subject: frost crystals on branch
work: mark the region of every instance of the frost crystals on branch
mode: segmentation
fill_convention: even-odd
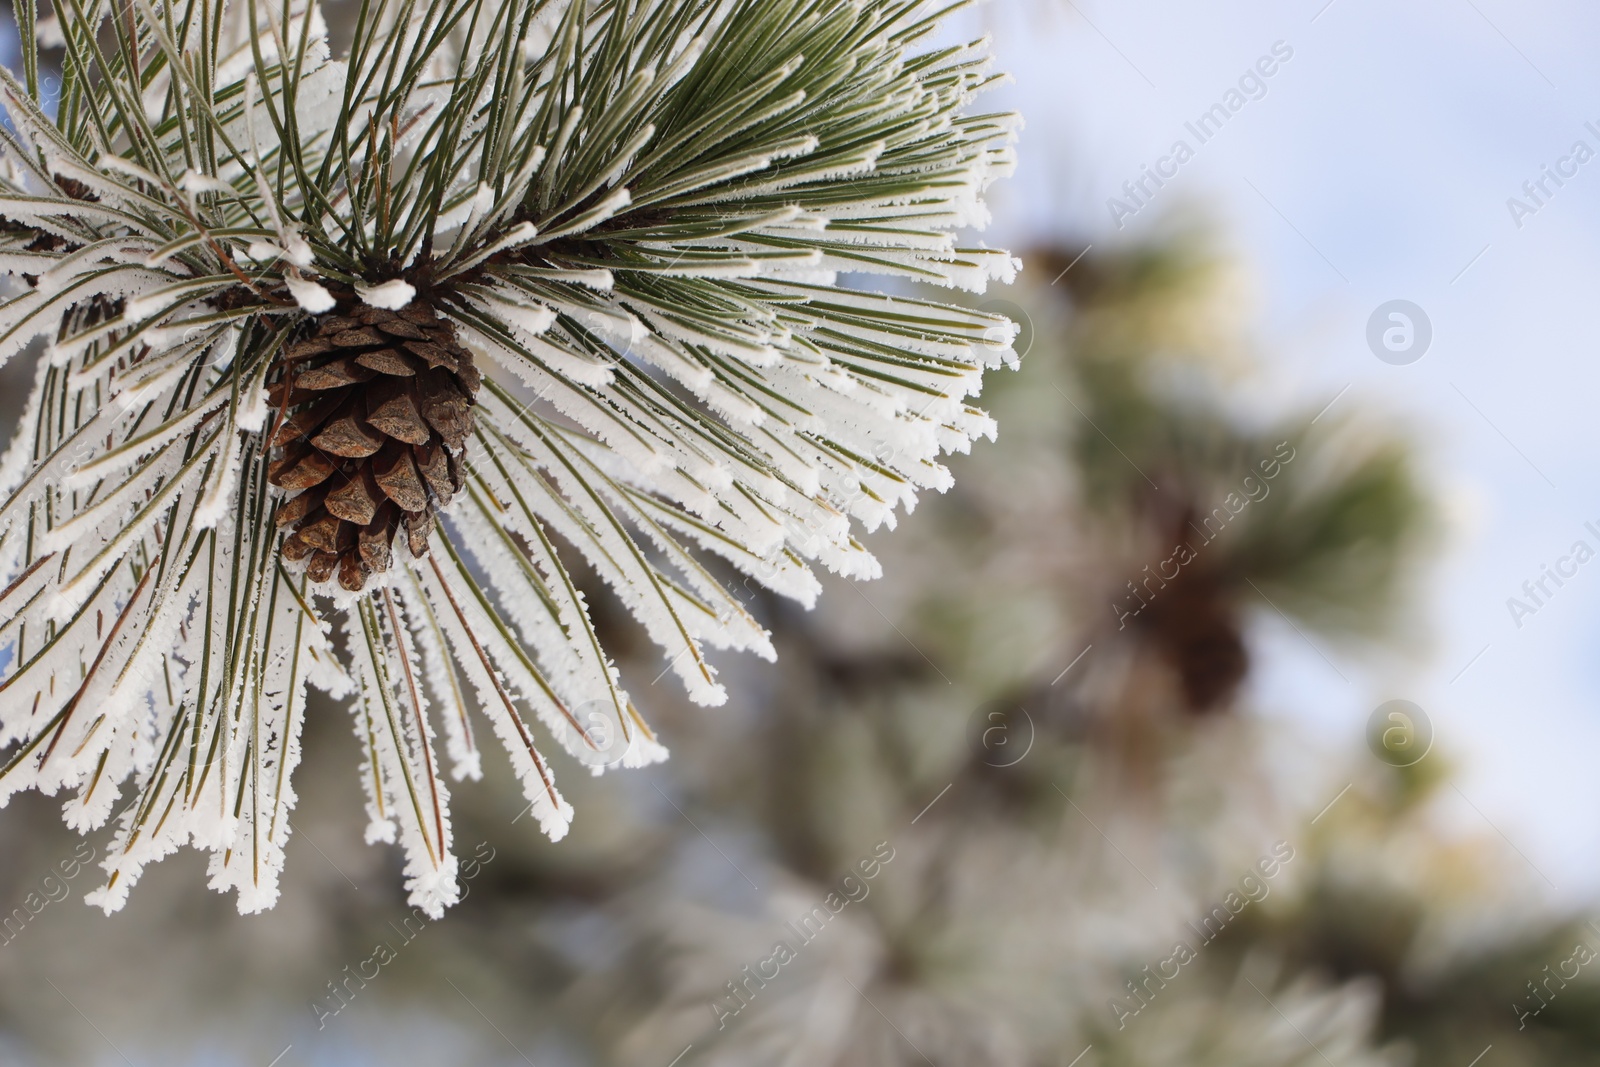
[[[117,909],[145,865],[188,843],[211,851],[210,882],[250,912],[273,904],[287,837],[307,682],[351,702],[373,838],[403,844],[411,901],[435,914],[459,896],[445,780],[478,777],[480,756],[466,706],[469,692],[508,751],[544,832],[559,839],[572,818],[538,740],[551,733],[594,770],[664,758],[601,645],[562,554],[578,552],[638,619],[697,702],[724,701],[706,647],[773,653],[765,633],[701,563],[708,553],[809,606],[818,591],[812,562],[860,579],[878,573],[851,526],[876,527],[950,479],[937,457],[994,430],[969,402],[985,369],[1013,362],[1011,322],[964,308],[837,286],[839,271],[977,290],[1017,269],[1005,252],[957,244],[955,231],[984,223],[983,188],[1011,168],[1012,117],[970,111],[975,94],[994,81],[984,45],[931,49],[940,10],[905,2],[365,0],[346,59],[331,57],[321,13],[306,0],[89,2],[62,17],[61,92],[45,106],[32,3],[19,4],[24,69],[0,74],[10,127],[0,131],[0,265],[11,280],[0,314],[0,361],[44,336],[47,355],[0,476],[0,759],[0,803],[20,789],[67,790],[66,819],[77,829],[116,826],[97,903]]]

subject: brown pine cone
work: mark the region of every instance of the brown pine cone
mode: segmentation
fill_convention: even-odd
[[[369,577],[390,567],[394,535],[405,526],[407,546],[415,557],[424,555],[434,515],[464,486],[463,449],[473,427],[473,406],[480,381],[470,353],[458,342],[453,325],[424,303],[416,301],[395,312],[349,302],[314,320],[312,333],[284,349],[269,397],[278,414],[270,444],[282,450],[269,469],[268,482],[295,494],[277,511],[276,524],[293,529],[281,546],[286,560],[308,560],[308,575],[318,583],[335,576],[345,590],[360,591]]]

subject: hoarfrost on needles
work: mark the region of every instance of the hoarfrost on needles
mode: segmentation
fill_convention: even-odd
[[[93,45],[95,25],[21,17],[22,73],[0,72],[9,125],[0,170],[0,362],[49,339],[19,430],[0,466],[0,803],[21,789],[66,790],[66,819],[85,832],[111,826],[97,905],[115,911],[148,865],[187,844],[210,853],[209,884],[254,912],[277,900],[309,686],[350,706],[372,839],[401,847],[411,902],[433,915],[459,898],[447,784],[482,777],[481,723],[508,752],[532,817],[555,840],[572,824],[557,772],[643,766],[667,755],[600,638],[572,565],[579,560],[641,624],[667,673],[702,705],[728,699],[710,655],[720,649],[775,656],[771,640],[730,587],[743,580],[811,605],[820,591],[815,565],[863,580],[881,569],[856,537],[952,482],[939,457],[995,430],[970,403],[987,368],[1015,364],[1013,323],[966,306],[837,286],[840,273],[980,292],[1019,267],[1006,252],[962,244],[956,231],[986,222],[982,189],[1012,168],[1012,123],[970,109],[992,78],[986,47],[925,52],[931,8],[882,0],[818,7],[799,0],[650,0],[632,7],[493,0],[375,1],[347,57],[332,57],[321,12],[308,0],[273,9],[176,0],[161,12],[135,4],[114,71],[143,72],[139,86],[76,65],[94,48],[66,48],[65,97],[45,107],[37,47],[61,40]]]

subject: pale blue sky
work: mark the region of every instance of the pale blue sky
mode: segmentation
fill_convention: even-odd
[[[1450,542],[1433,575],[1428,614],[1434,651],[1425,662],[1341,678],[1291,631],[1273,635],[1258,701],[1299,717],[1332,748],[1350,749],[1373,706],[1394,696],[1414,699],[1432,714],[1440,747],[1460,766],[1458,810],[1444,814],[1466,826],[1489,819],[1569,902],[1600,894],[1600,669],[1600,560],[1588,564],[1518,630],[1505,602],[1583,536],[1586,519],[1600,525],[1595,294],[1600,287],[1600,157],[1585,164],[1517,227],[1506,202],[1583,140],[1600,151],[1599,71],[1600,9],[1569,2],[1531,8],[1506,0],[1219,2],[1195,5],[1155,0],[997,0],[964,21],[993,31],[1001,63],[1017,80],[994,99],[1026,114],[1018,177],[996,189],[993,243],[1034,241],[1042,230],[1108,241],[1118,238],[1106,201],[1183,137],[1197,152],[1120,233],[1125,237],[1186,200],[1208,204],[1255,275],[1269,395],[1279,401],[1331,397],[1353,382],[1345,400],[1384,412],[1424,443],[1432,475],[1452,514]],[[1435,338],[1423,359],[1405,367],[1379,362],[1364,343],[1368,315],[1392,298],[1414,300],[1431,318]],[[1203,146],[1186,128],[1280,40],[1294,53]]]

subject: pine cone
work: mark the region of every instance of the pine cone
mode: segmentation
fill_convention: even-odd
[[[458,342],[453,325],[420,301],[395,312],[353,303],[314,320],[314,332],[285,349],[269,398],[279,413],[271,443],[283,451],[269,469],[268,482],[295,494],[277,511],[277,525],[293,529],[280,550],[291,562],[309,558],[308,575],[318,583],[336,575],[342,588],[358,592],[372,574],[384,572],[392,562],[392,541],[403,523],[412,555],[424,556],[434,516],[464,486],[463,447],[474,426],[472,409],[480,381],[470,353]]]

